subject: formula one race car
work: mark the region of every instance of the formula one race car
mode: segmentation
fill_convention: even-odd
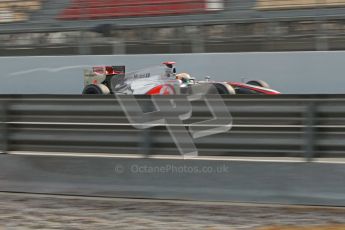
[[[202,81],[198,81],[186,73],[176,73],[175,62],[164,62],[162,65],[141,70],[129,73],[126,73],[125,66],[99,66],[84,70],[84,87],[83,94],[101,94],[105,95],[110,94],[154,95],[164,95],[187,94],[203,93],[204,94],[225,94],[229,95],[233,94],[252,94],[271,95],[280,94],[278,91],[272,90],[266,82],[259,80],[251,80],[246,83],[236,82],[223,82],[211,81],[209,77]]]

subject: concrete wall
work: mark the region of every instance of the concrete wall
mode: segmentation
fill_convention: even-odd
[[[251,202],[266,203],[318,205],[345,206],[345,182],[344,177],[345,169],[344,164],[289,162],[269,162],[257,161],[249,162],[241,161],[203,160],[191,159],[187,160],[171,159],[148,159],[95,157],[59,156],[30,156],[0,155],[0,180],[1,186],[0,191],[96,196],[190,200]],[[209,170],[205,171],[197,171],[205,168]]]
[[[179,72],[188,72],[198,79],[202,79],[207,75],[212,76],[214,80],[228,80],[239,81],[243,78],[249,79],[261,79],[266,81],[275,89],[285,93],[299,94],[312,93],[316,94],[337,93],[344,93],[345,79],[343,75],[345,71],[345,51],[337,52],[295,52],[273,53],[228,53],[206,54],[180,54],[158,55],[122,55],[100,56],[74,56],[40,57],[0,57],[0,63],[1,75],[0,94],[80,94],[83,87],[83,74],[82,70],[86,67],[96,65],[126,65],[128,71],[155,65],[167,60],[177,61]]]

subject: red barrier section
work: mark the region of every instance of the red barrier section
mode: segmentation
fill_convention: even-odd
[[[64,10],[58,17],[58,19],[67,20],[95,19],[121,17],[144,16],[157,16],[164,15],[187,14],[199,13],[207,11],[207,0],[132,0],[74,0],[70,6]]]

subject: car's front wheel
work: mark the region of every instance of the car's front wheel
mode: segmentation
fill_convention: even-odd
[[[269,84],[264,81],[260,80],[252,80],[250,81],[249,81],[245,84],[254,85],[252,86],[257,86],[266,88],[270,88]]]

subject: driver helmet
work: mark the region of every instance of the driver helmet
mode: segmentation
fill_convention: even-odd
[[[176,74],[176,79],[181,82],[186,84],[190,83],[191,78],[192,79],[190,75],[187,73],[178,73],[180,74]]]

